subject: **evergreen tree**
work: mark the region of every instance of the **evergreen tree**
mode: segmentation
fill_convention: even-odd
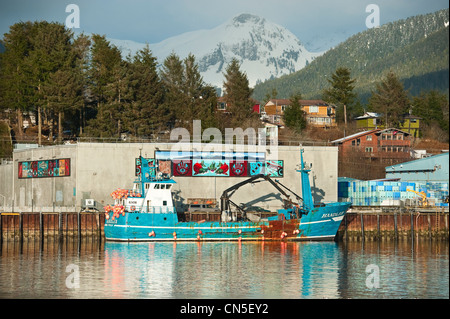
[[[121,100],[125,84],[122,80],[125,75],[124,69],[125,65],[122,60],[120,51],[113,45],[108,42],[104,36],[94,34],[92,37],[93,43],[91,50],[91,60],[89,73],[90,81],[90,88],[97,110],[97,114],[95,118],[90,120],[86,129],[90,135],[104,137],[119,136],[121,129],[121,125],[122,107]]]
[[[73,111],[80,108],[83,102],[82,96],[83,88],[83,84],[80,77],[77,53],[73,46],[72,41],[73,37],[71,32],[61,26],[57,26],[53,33],[52,37],[55,42],[53,48],[49,53],[49,58],[54,64],[54,69],[50,72],[46,81],[42,86],[45,97],[50,126],[50,139],[53,135],[53,123],[57,120],[58,134],[58,142],[61,142],[63,131],[63,123],[64,115],[73,113]],[[43,32],[49,32],[48,29]]]
[[[434,126],[438,127],[448,134],[449,132],[448,101],[447,96],[435,90],[433,90],[426,93],[423,93],[419,96],[413,98],[412,107],[412,114],[417,116],[421,118],[421,123],[427,126]]]
[[[332,80],[328,79],[329,84],[331,84],[331,87],[323,91],[323,99],[328,102],[336,105],[336,118],[338,122],[344,122],[347,126],[347,119],[353,115],[355,116],[353,106],[355,101],[356,95],[353,91],[355,86],[354,83],[356,79],[351,79],[350,74],[350,70],[344,67],[340,67],[336,69],[335,73],[331,75],[331,79]]]
[[[165,128],[167,121],[167,112],[163,105],[163,97],[164,99],[162,84],[159,76],[157,72],[157,59],[152,54],[148,45],[144,48],[137,52],[132,62],[129,66],[131,71],[129,82],[131,89],[131,102],[129,105],[126,127],[136,136],[150,137],[156,130]]]
[[[290,98],[290,105],[285,108],[283,115],[283,121],[287,127],[293,130],[297,133],[299,133],[306,128],[307,123],[304,111],[302,110],[302,106],[299,101],[302,99],[300,94],[294,95]]]
[[[32,22],[20,22],[11,26],[9,32],[5,34],[2,43],[6,49],[0,56],[0,106],[5,109],[8,108],[16,112],[17,118],[18,135],[20,138],[23,134],[22,125],[22,113],[31,110],[33,99],[33,95],[34,91],[31,85],[29,76],[30,70],[29,65],[26,60],[29,55],[32,48],[30,41],[30,33],[33,27]]]
[[[73,75],[76,87],[81,89],[81,102],[74,104],[70,111],[71,118],[74,120],[71,124],[71,128],[74,132],[79,128],[79,135],[83,135],[83,129],[86,124],[86,111],[89,100],[88,80],[89,60],[89,50],[91,42],[88,36],[81,34],[73,41],[73,53],[75,56],[75,66],[73,70]],[[78,119],[78,124],[76,125],[75,117]]]
[[[215,108],[217,104],[217,97],[214,88],[205,84],[199,70],[198,65],[195,61],[195,57],[191,53],[184,61],[184,74],[183,81],[184,83],[183,90],[186,97],[186,105],[183,109],[185,110],[184,118],[191,124],[193,120],[198,119],[202,121],[202,126],[207,127],[215,126]]]
[[[194,56],[190,54],[183,60],[173,53],[165,59],[161,72],[161,79],[164,87],[165,97],[165,104],[169,112],[172,125],[185,128],[192,133],[193,120],[200,119],[205,127],[215,126],[216,122],[215,115],[215,109],[217,102],[216,92],[214,88],[205,84],[199,70]]]
[[[253,102],[251,98],[253,91],[249,86],[249,82],[246,73],[241,71],[239,63],[234,57],[226,69],[224,86],[225,92],[224,97],[227,104],[227,108],[231,114],[231,125],[234,127],[238,127],[243,126],[248,119],[256,118],[252,110]]]
[[[373,92],[369,100],[369,107],[372,111],[384,114],[386,127],[398,127],[402,119],[402,116],[406,114],[409,110],[409,100],[406,92],[403,87],[403,85],[395,74],[391,70],[382,82],[376,85],[377,91]]]
[[[183,64],[179,57],[174,53],[171,53],[164,61],[160,73],[160,75],[163,85],[165,99],[164,103],[165,107],[168,111],[168,118],[171,127],[185,127],[189,124],[183,118],[183,108],[185,104],[185,97],[182,90],[183,84]]]

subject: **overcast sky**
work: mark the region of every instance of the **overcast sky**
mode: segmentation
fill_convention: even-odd
[[[351,35],[366,29],[367,5],[376,4],[380,11],[380,25],[419,14],[425,14],[449,7],[448,0],[300,0],[131,0],[65,0],[0,0],[0,36],[9,31],[9,26],[20,21],[35,21],[40,20],[55,21],[63,23],[70,14],[65,11],[68,4],[76,4],[80,11],[80,28],[73,31],[79,32],[104,34],[110,38],[129,40],[145,43],[157,43],[171,36],[200,29],[210,29],[229,20],[240,13],[249,13],[258,15],[287,28],[303,42],[310,43],[317,39],[324,39],[340,34]]]

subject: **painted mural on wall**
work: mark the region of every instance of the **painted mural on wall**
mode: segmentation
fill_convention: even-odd
[[[148,159],[150,167],[158,168],[160,172],[175,176],[198,177],[250,177],[260,174],[264,174],[273,177],[283,177],[283,170],[284,164],[283,160],[265,160],[265,153],[254,153],[212,152],[208,153],[192,152],[182,152],[156,151],[154,159]],[[136,175],[140,175],[140,161],[136,158]]]
[[[54,159],[50,160],[30,161],[18,162],[18,179],[34,178],[55,177],[59,177],[70,176],[70,158],[64,159]]]

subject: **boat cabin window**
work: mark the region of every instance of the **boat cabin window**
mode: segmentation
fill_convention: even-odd
[[[149,189],[150,184],[146,183],[145,186],[146,191],[148,189]]]
[[[155,189],[160,189],[160,185],[159,184],[155,184],[154,190]]]
[[[163,201],[163,206],[167,206],[167,201]]]

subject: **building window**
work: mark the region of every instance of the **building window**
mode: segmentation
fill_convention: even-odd
[[[226,108],[226,103],[224,102],[219,102],[217,105],[217,109],[221,110],[225,110]]]
[[[319,111],[319,110],[318,106],[309,106],[309,113],[318,113]]]
[[[359,146],[360,145],[360,141],[359,137],[356,141],[356,145]]]
[[[372,135],[367,135],[366,137],[366,141],[372,141]]]
[[[373,152],[373,148],[371,147],[366,147],[365,149],[365,153],[366,152],[372,153]]]

